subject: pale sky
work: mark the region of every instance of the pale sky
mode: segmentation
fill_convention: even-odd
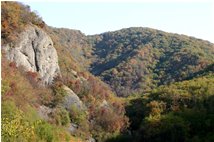
[[[148,27],[157,29],[169,32],[183,34],[196,37],[201,39],[208,40],[214,43],[214,2],[210,1],[205,1],[187,2],[183,1],[179,2],[156,2],[124,2],[126,3],[119,2],[115,3],[115,2],[68,2],[63,1],[63,2],[57,1],[59,2],[41,2],[23,2],[30,6],[32,10],[36,10],[38,13],[49,26],[57,27],[61,27],[79,30],[87,35],[103,33],[104,32],[118,30],[123,28],[136,27]]]

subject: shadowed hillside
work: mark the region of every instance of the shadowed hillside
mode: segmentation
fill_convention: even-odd
[[[182,80],[191,76],[197,72],[204,69],[214,62],[214,45],[210,42],[183,35],[173,34],[149,28],[129,28],[113,32],[109,32],[98,35],[90,36],[88,37],[93,46],[93,54],[96,59],[91,65],[91,71],[94,75],[98,76],[105,82],[111,86],[118,96],[127,96],[139,92],[146,92],[158,85],[168,84],[168,83]]]

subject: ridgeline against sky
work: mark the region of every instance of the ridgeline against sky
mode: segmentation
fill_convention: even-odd
[[[174,33],[184,34],[195,37],[210,41],[214,43],[214,13],[214,6],[213,2],[207,2],[209,1],[202,2],[194,1],[188,2],[177,2],[150,2],[140,2],[136,3],[126,2],[124,3],[120,2],[99,2],[101,3],[90,2],[74,3],[70,2],[23,2],[26,4],[30,5],[32,9],[37,11],[42,16],[44,20],[48,25],[56,27],[60,27],[80,30],[84,33],[88,35],[103,33],[104,32],[118,30],[123,28],[136,27],[148,27]]]

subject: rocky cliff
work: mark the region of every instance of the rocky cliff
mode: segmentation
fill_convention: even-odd
[[[53,48],[53,43],[50,37],[41,29],[36,26],[32,25],[30,25],[19,35],[19,39],[14,46],[8,45],[2,48],[4,48],[5,49],[7,57],[10,61],[14,61],[17,65],[18,66],[23,66],[26,71],[38,72],[44,85],[48,85],[52,83],[53,80],[56,76],[60,75],[60,70],[58,64],[58,58],[57,53],[54,47]]]

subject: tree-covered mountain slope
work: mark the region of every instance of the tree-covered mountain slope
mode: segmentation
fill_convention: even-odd
[[[92,48],[95,59],[91,65],[91,71],[94,75],[98,76],[105,82],[111,86],[118,96],[127,96],[139,92],[146,92],[154,88],[155,86],[183,80],[206,68],[214,63],[214,45],[210,42],[183,35],[174,34],[148,28],[142,28],[129,28],[120,30],[113,32],[109,32],[98,35],[89,36],[88,38],[93,47]]]
[[[93,57],[92,56],[92,48],[88,41],[88,40],[85,34],[78,30],[75,30],[63,28],[56,28],[48,26],[46,27],[45,28],[46,32],[50,35],[55,42],[53,43],[58,47],[59,45],[62,49],[59,51],[58,51],[59,53],[63,52],[64,55],[69,54],[69,56],[71,56],[74,61],[78,63],[78,66],[80,66],[82,70],[83,68],[88,69],[90,62]],[[77,67],[76,68],[77,70]]]
[[[214,120],[214,74],[210,72],[210,73],[195,78],[187,81],[183,81],[169,84],[170,85],[163,85],[146,94],[140,97],[129,97],[128,102],[126,109],[126,113],[130,120],[130,127],[129,129],[133,132],[128,141],[139,142],[143,141],[147,142],[152,141],[157,142],[166,141],[164,142],[197,141],[201,142],[204,141],[208,141],[210,142],[214,140],[214,134],[213,136],[214,128],[213,122]],[[125,136],[121,136],[115,139],[121,139]]]

